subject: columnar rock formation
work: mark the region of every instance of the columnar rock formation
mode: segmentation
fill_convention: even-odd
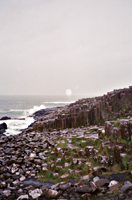
[[[75,128],[81,126],[87,126],[95,124],[100,125],[104,122],[107,121],[114,119],[114,118],[125,117],[129,115],[131,116],[132,114],[132,85],[128,88],[122,89],[107,93],[107,95],[101,96],[99,97],[82,99],[61,109],[59,109],[55,111],[50,114],[40,118],[35,124],[34,122],[33,128],[28,129],[27,131],[37,130],[38,131],[42,131],[46,129],[51,130],[56,129]]]
[[[132,118],[128,119],[123,119],[119,120],[118,125],[118,127],[113,126],[115,125],[114,122],[112,122],[106,121],[105,124],[105,136],[106,134],[109,138],[113,133],[113,135],[115,139],[120,138],[124,139],[125,140],[131,140],[132,142]]]

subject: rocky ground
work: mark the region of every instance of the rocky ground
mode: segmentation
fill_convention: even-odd
[[[68,200],[99,200],[106,199],[117,200],[132,199],[132,113],[132,86],[127,89],[115,90],[101,97],[79,100],[75,103],[62,108],[41,110],[33,115],[36,121],[22,133],[16,136],[11,136],[7,137],[3,135],[0,136],[0,199],[14,199],[18,200],[33,199],[41,199],[45,200],[49,199]]]
[[[17,136],[1,136],[0,141],[0,199],[64,199],[68,199],[72,200],[79,199],[128,199],[132,198],[132,155],[131,157],[132,149],[131,141],[122,140],[122,141],[115,140],[114,138],[108,138],[105,134],[105,127],[90,126],[92,127],[82,127],[74,129],[55,130],[51,132],[48,131],[24,133]]]

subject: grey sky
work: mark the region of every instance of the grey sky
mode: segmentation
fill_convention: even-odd
[[[132,0],[65,0],[0,0],[0,94],[43,95],[65,94],[66,89],[70,88],[74,95],[94,96],[101,95],[113,89],[123,88],[132,85]]]

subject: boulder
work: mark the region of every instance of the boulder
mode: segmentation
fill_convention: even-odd
[[[132,190],[132,183],[128,181],[121,187],[120,191],[121,190],[123,192],[125,192],[129,190]]]
[[[4,196],[9,197],[11,194],[11,190],[7,189],[3,191]]]
[[[109,183],[108,187],[111,187],[118,184],[118,181],[113,180]]]
[[[101,187],[105,185],[109,185],[110,181],[107,179],[101,179],[97,181],[96,184],[97,187]]]
[[[7,125],[4,121],[1,125],[0,123],[0,134],[3,134],[7,128]]]
[[[11,118],[7,116],[3,116],[5,117],[0,118],[0,120],[10,120]]]
[[[64,184],[59,186],[60,190],[64,190],[63,191],[69,188],[71,185],[70,183],[66,183],[68,184]]]
[[[55,190],[50,189],[46,192],[45,197],[50,198],[56,198],[59,194],[59,192]]]
[[[36,199],[42,195],[42,190],[37,188],[38,189],[32,190],[29,191],[29,195],[34,199]]]

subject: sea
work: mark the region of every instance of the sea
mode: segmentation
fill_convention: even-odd
[[[79,99],[80,99],[83,97],[70,95],[71,96],[0,96],[0,119],[5,116],[12,118],[8,120],[0,120],[0,124],[4,122],[7,124],[7,128],[5,133],[4,134],[8,136],[10,135],[14,135],[19,134],[31,124],[34,122],[34,118],[31,115],[35,112],[39,110],[47,108],[60,107],[65,106],[78,100]]]

